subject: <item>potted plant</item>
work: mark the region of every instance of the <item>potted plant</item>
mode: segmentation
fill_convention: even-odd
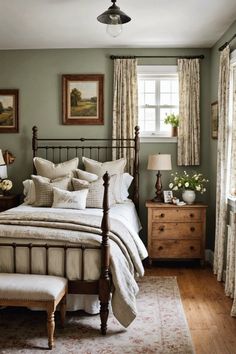
[[[177,171],[174,175],[173,173],[171,174],[172,178],[172,180],[169,185],[169,188],[175,191],[179,190],[183,190],[182,195],[183,200],[188,204],[192,204],[195,200],[196,196],[195,191],[199,192],[202,194],[207,191],[206,190],[205,186],[209,181],[205,179],[201,173],[196,173],[188,174],[185,170],[183,174],[184,175],[179,175]]]
[[[170,124],[172,127],[172,136],[174,137],[178,135],[179,119],[179,115],[174,115],[176,114],[172,113],[168,115],[167,115],[165,119],[164,118],[164,123],[166,124]]]

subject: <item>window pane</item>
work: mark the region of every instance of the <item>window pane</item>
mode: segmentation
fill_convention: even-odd
[[[169,115],[171,113],[171,109],[165,108],[160,108],[160,121],[164,121],[164,120],[168,114]]]
[[[173,80],[172,83],[172,90],[170,91],[178,93],[179,89],[179,85],[178,80]]]
[[[151,120],[155,121],[155,108],[146,108],[145,111],[145,120]]]
[[[145,94],[145,104],[151,105],[155,105],[155,94]]]
[[[161,80],[160,83],[160,91],[163,92],[169,92],[167,93],[171,92],[171,81],[169,80]]]
[[[145,83],[145,92],[148,93],[155,93],[155,80],[146,80]]]
[[[149,120],[145,121],[145,131],[153,131],[153,133],[156,129],[155,125],[155,121],[147,121]]]
[[[140,108],[139,111],[139,118],[140,122],[142,119],[143,121],[145,117],[144,108]]]
[[[138,80],[138,91],[140,92],[144,92],[144,80]]]
[[[162,121],[160,121],[160,131],[165,132],[166,132],[170,133],[171,131],[171,125],[167,124],[166,124]]]
[[[165,94],[167,93],[162,94],[161,92],[160,99],[160,104],[163,105],[171,105],[171,94]]]
[[[172,105],[178,106],[179,104],[179,95],[177,94],[172,94]]]

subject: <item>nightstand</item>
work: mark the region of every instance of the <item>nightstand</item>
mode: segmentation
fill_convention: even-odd
[[[18,206],[20,203],[20,195],[13,194],[11,195],[0,195],[0,212],[4,211],[11,208]]]
[[[207,206],[202,204],[197,204],[178,206],[172,204],[156,203],[147,200],[146,205],[148,209],[148,250],[150,262],[154,260],[180,259],[184,260],[189,259],[199,259],[204,263],[205,241],[206,215],[206,210]]]

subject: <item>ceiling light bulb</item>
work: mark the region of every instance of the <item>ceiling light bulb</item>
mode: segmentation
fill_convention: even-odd
[[[107,27],[106,31],[109,35],[113,37],[117,37],[122,31],[122,24],[118,24],[114,25],[112,24],[108,24]]]

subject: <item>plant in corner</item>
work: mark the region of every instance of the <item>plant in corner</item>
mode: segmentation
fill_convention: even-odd
[[[205,179],[201,173],[196,173],[188,174],[185,170],[182,176],[178,172],[170,174],[172,175],[172,180],[169,185],[169,188],[175,191],[182,190],[183,190],[182,195],[183,200],[188,204],[192,204],[196,197],[195,191],[199,192],[202,194],[207,191],[206,190],[205,184],[209,182],[209,180]]]
[[[165,119],[164,118],[164,123],[166,124],[170,124],[172,127],[172,137],[177,136],[177,133],[179,125],[179,115],[174,115],[176,114],[172,113],[168,115],[167,115]]]

